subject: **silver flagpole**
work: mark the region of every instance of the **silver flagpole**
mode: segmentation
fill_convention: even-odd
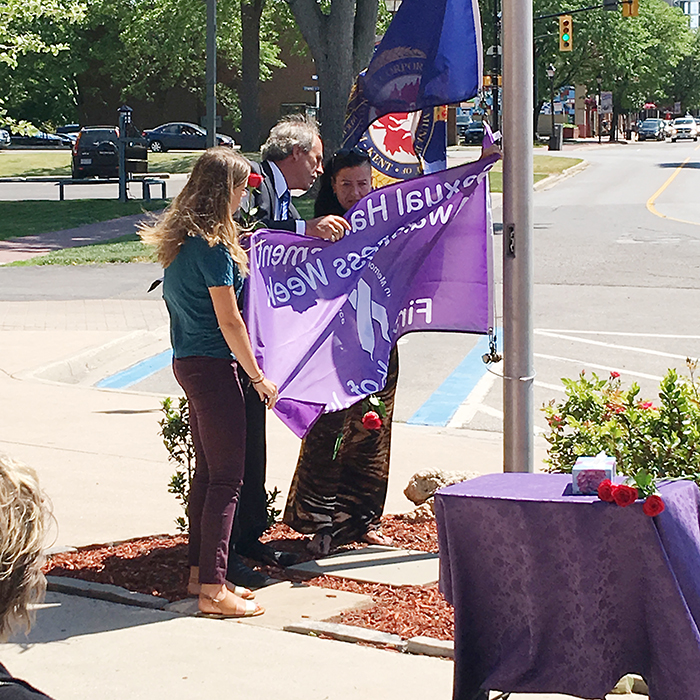
[[[534,380],[533,341],[533,154],[533,31],[532,0],[503,0],[503,137],[504,151],[503,174],[503,275],[504,397],[504,472],[532,472],[534,467],[534,410],[533,387]]]

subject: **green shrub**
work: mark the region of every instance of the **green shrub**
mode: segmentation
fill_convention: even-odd
[[[186,397],[180,397],[175,407],[172,399],[168,397],[162,401],[161,407],[164,417],[159,422],[161,429],[160,433],[168,453],[169,460],[175,462],[177,466],[175,473],[171,476],[168,486],[168,492],[173,493],[182,506],[186,517],[178,517],[175,521],[179,532],[188,532],[187,508],[191,484],[195,468],[195,452],[190,430],[188,401]],[[274,503],[279,495],[279,491],[276,487],[271,491],[267,491],[266,499],[267,517],[268,528],[273,526],[281,514],[281,510],[274,507]]]
[[[168,452],[169,460],[176,463],[176,471],[171,477],[168,487],[168,492],[173,493],[182,506],[186,517],[178,517],[175,521],[179,532],[188,532],[187,510],[190,488],[195,466],[195,452],[190,430],[188,402],[185,397],[180,397],[176,408],[173,404],[172,398],[168,397],[162,401],[163,418],[159,423],[164,444]]]
[[[544,436],[549,444],[547,462],[552,472],[570,472],[578,456],[593,456],[602,451],[616,458],[618,472],[631,476],[644,469],[654,477],[689,478],[700,483],[700,389],[695,377],[698,362],[687,359],[689,377],[681,377],[671,368],[661,381],[657,404],[639,397],[640,387],[634,382],[629,389],[623,389],[619,374],[614,372],[605,380],[593,373],[589,379],[583,371],[576,380],[562,379],[567,397],[559,403],[553,400],[543,407],[550,431]]]

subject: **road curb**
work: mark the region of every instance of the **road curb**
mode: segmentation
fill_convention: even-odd
[[[414,637],[404,641],[399,635],[352,626],[335,623],[309,621],[303,624],[299,623],[284,626],[284,631],[313,636],[318,635],[324,635],[336,640],[352,643],[362,643],[394,649],[398,651],[411,654],[454,659],[454,645],[452,641],[441,640],[424,636]]]
[[[400,651],[405,651],[407,647],[407,642],[397,635],[353,626],[334,623],[310,621],[311,622],[285,625],[283,631],[314,636],[315,635],[322,635],[330,637],[336,640],[354,643],[364,643],[391,648]]]
[[[132,592],[124,588],[109,584],[104,584],[66,577],[58,576],[47,576],[47,590],[54,592],[103,600],[110,602],[145,608],[164,610],[170,601],[156,596]]]
[[[589,166],[589,162],[583,159],[581,162],[567,168],[560,173],[550,175],[534,184],[533,189],[537,191],[548,189],[563,180],[579,173]]]
[[[365,628],[335,623],[316,621],[282,626],[282,631],[313,636],[323,635],[338,641],[367,644],[411,654],[453,659],[454,655],[454,642],[423,636],[415,637],[405,640],[397,635]],[[132,592],[118,586],[93,582],[62,576],[47,576],[47,589],[52,592],[102,600],[109,602],[143,608],[167,611],[171,603],[167,599],[150,595]],[[177,612],[181,616],[187,613]]]

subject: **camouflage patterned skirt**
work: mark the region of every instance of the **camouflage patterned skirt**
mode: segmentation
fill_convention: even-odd
[[[368,430],[362,426],[362,401],[345,410],[322,415],[302,443],[298,461],[284,512],[283,522],[300,533],[309,534],[321,533],[330,535],[334,545],[361,540],[368,531],[378,528],[386,499],[390,455],[391,429],[395,390],[398,378],[398,353],[396,347],[391,351],[386,386],[377,395],[384,401],[387,413],[380,430]],[[338,436],[342,431],[342,442],[334,460],[333,456]]]

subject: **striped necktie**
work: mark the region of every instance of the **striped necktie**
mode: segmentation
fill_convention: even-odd
[[[291,195],[289,189],[288,189],[279,197],[280,220],[287,220],[289,217],[289,210],[291,202]]]

